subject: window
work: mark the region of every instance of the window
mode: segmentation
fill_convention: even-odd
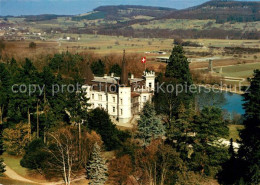
[[[120,99],[120,103],[123,104],[123,99]]]
[[[152,83],[150,82],[149,84],[149,88],[152,88]]]
[[[146,102],[146,96],[143,96],[143,101]]]
[[[121,109],[121,115],[123,115],[123,109]]]
[[[115,97],[113,97],[113,102],[115,102]]]
[[[115,112],[115,107],[113,107],[113,112]]]
[[[92,99],[94,99],[94,94],[92,94]]]
[[[98,95],[99,99],[99,101],[102,101],[102,95]]]

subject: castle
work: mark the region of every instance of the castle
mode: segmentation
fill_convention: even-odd
[[[87,84],[83,86],[85,90],[87,98],[89,98],[89,103],[91,104],[90,109],[94,109],[98,107],[106,110],[111,117],[116,120],[122,125],[129,123],[133,116],[138,115],[147,101],[150,101],[154,93],[155,85],[155,72],[144,72],[142,78],[135,78],[133,74],[129,78],[128,76],[127,65],[124,54],[122,65],[122,72],[120,77],[115,77],[113,73],[109,76],[105,74],[103,77],[92,76],[92,78],[88,80]]]

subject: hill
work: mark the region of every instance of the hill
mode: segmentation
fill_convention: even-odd
[[[212,0],[201,5],[173,12],[159,19],[198,19],[203,20],[210,19],[214,19],[218,22],[216,23],[233,22],[245,22],[260,21],[260,2],[233,1],[213,0]]]
[[[81,20],[85,19],[89,20],[100,19],[110,20],[117,21],[121,21],[135,19],[147,19],[160,18],[165,16],[175,11],[175,9],[159,7],[144,6],[132,5],[120,5],[118,6],[101,6],[95,9],[94,10],[93,12],[86,15],[82,15],[73,17],[73,20]]]

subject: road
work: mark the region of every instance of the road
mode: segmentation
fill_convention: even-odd
[[[6,166],[6,171],[4,173],[8,178],[18,181],[26,182],[34,184],[45,185],[59,185],[64,184],[64,181],[55,182],[51,182],[41,183],[30,180],[23,177],[18,174],[13,170],[10,167]],[[72,182],[78,181],[86,178],[84,177],[86,176],[82,176],[76,179],[72,180]]]

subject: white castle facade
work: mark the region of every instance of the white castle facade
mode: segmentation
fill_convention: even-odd
[[[89,98],[90,108],[93,109],[98,108],[102,108],[107,111],[110,116],[116,120],[122,125],[127,124],[134,116],[139,114],[143,107],[146,102],[151,100],[152,96],[154,95],[155,83],[155,72],[144,72],[142,78],[135,78],[133,74],[129,79],[127,75],[126,70],[122,70],[122,73],[121,77],[115,77],[113,73],[109,76],[105,75],[102,77],[93,77],[89,84],[84,86],[87,98]],[[124,63],[123,66],[124,69]]]

